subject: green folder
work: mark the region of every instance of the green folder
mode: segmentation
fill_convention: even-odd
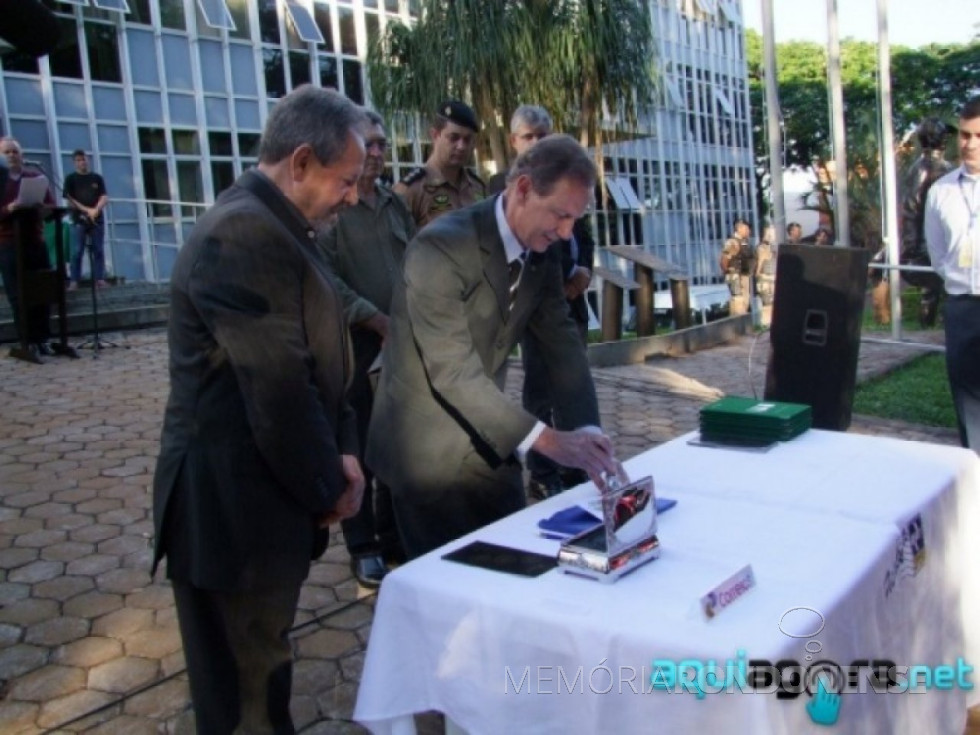
[[[709,441],[757,444],[791,440],[812,426],[812,410],[808,405],[730,396],[702,408],[700,415],[700,426],[702,438]]]

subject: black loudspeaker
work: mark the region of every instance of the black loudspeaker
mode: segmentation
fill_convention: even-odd
[[[843,431],[850,425],[870,253],[864,249],[825,246],[784,244],[778,250],[776,280],[771,331],[771,352],[767,370],[765,399],[808,404],[813,408],[813,427]]]

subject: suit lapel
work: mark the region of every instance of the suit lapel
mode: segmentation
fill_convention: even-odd
[[[484,276],[494,292],[502,319],[506,322],[510,316],[509,299],[509,271],[505,256],[504,247],[497,225],[495,210],[495,197],[487,200],[481,205],[476,224],[478,240],[482,259]]]

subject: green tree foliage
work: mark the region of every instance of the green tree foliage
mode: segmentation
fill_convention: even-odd
[[[850,217],[850,244],[876,250],[882,245],[877,102],[877,44],[847,39],[841,42],[842,77],[848,172],[848,193]],[[966,45],[933,45],[918,49],[894,46],[891,57],[891,72],[894,131],[898,142],[926,117],[936,117],[955,123],[957,107],[980,88],[980,40]],[[783,123],[785,165],[792,166],[822,165],[831,157],[830,128],[825,48],[819,44],[795,41],[777,45],[778,86]],[[752,110],[755,153],[760,173],[769,167],[765,120],[762,36],[749,30],[746,47]],[[807,205],[833,216],[817,189],[805,200]]]
[[[633,130],[655,96],[654,45],[646,3],[634,0],[425,0],[420,18],[412,28],[393,22],[368,52],[368,72],[374,105],[386,116],[398,111],[419,113],[427,120],[442,99],[455,96],[473,105],[485,127],[484,137],[499,167],[505,166],[510,154],[506,142],[510,114],[522,103],[541,104],[553,115],[558,130],[574,134],[599,152],[606,130]]]
[[[932,45],[918,49],[892,47],[891,70],[894,130],[899,139],[924,118],[932,116],[954,121],[956,108],[980,87],[980,40],[966,45]],[[826,159],[830,154],[829,121],[825,47],[817,43],[792,41],[777,45],[778,85],[783,118],[787,165],[809,166],[814,159]],[[846,135],[860,135],[865,113],[876,108],[877,70],[877,44],[846,39],[841,44]],[[765,158],[768,154],[764,125],[763,56],[761,35],[749,29],[746,44],[756,157]]]

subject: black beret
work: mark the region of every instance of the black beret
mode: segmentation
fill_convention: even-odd
[[[479,132],[479,127],[476,115],[473,109],[461,101],[455,100],[446,100],[439,107],[438,114],[451,122],[461,126],[469,128],[475,132]]]

